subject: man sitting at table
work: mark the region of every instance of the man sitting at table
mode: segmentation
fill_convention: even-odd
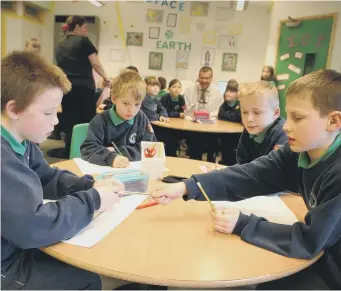
[[[209,112],[211,117],[217,117],[220,105],[221,105],[221,95],[220,91],[216,87],[212,85],[213,69],[207,66],[205,66],[200,69],[199,73],[198,80],[193,86],[188,88],[185,93],[185,99],[188,109],[191,105],[195,105],[198,110],[205,110]],[[217,139],[214,135],[194,132],[191,132],[188,136],[189,155],[191,159],[201,160],[203,152],[208,151],[208,160],[214,163],[215,159],[214,154],[217,149]]]

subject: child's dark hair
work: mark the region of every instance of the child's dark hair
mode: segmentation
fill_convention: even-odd
[[[267,81],[273,81],[277,82],[275,74],[275,71],[273,67],[271,66],[264,66],[262,70],[262,73],[264,69],[268,69],[270,71],[271,75],[269,79],[265,79],[263,76],[263,73],[261,76],[260,80]]]
[[[169,84],[168,88],[170,88],[177,83],[181,84],[179,85],[182,86],[181,82],[177,79],[174,79],[170,81]]]
[[[3,112],[8,102],[15,101],[15,108],[16,112],[20,112],[26,109],[32,102],[35,97],[46,90],[53,88],[60,88],[65,95],[71,88],[71,84],[64,72],[58,67],[54,65],[41,56],[32,52],[26,51],[14,51],[2,58],[1,67],[1,111]]]
[[[238,87],[239,85],[237,81],[233,81],[233,82],[228,83],[226,88],[225,93],[228,91],[234,92],[238,92]]]
[[[158,77],[158,80],[160,84],[160,90],[164,90],[166,88],[167,84],[167,80],[163,77]]]
[[[135,71],[133,72],[139,73],[138,69],[134,66],[130,66],[126,67],[126,70]]]
[[[329,69],[315,71],[298,79],[291,83],[287,90],[286,94],[286,98],[291,98],[294,96],[300,98],[306,94],[311,95],[312,103],[315,109],[319,111],[321,116],[325,116],[334,111],[341,111],[341,74],[333,70]]]
[[[161,86],[159,80],[154,76],[149,76],[145,78],[145,82],[147,86],[150,85],[152,86],[155,85],[159,86],[160,89]]]
[[[66,21],[66,23],[63,27],[63,30],[68,32],[72,32],[75,29],[76,25],[83,26],[86,22],[85,18],[81,16],[69,16]]]

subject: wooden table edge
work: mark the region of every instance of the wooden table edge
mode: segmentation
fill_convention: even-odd
[[[237,287],[258,284],[283,278],[299,272],[307,268],[318,260],[323,255],[323,251],[318,255],[312,259],[308,260],[298,268],[290,269],[284,272],[253,278],[230,280],[202,281],[167,279],[162,279],[143,276],[114,271],[83,262],[73,259],[69,259],[69,257],[48,248],[47,247],[40,249],[45,253],[61,261],[79,268],[101,275],[122,280],[141,283],[164,286],[190,288],[212,288],[233,287]]]

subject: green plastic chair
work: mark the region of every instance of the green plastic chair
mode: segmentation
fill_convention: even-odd
[[[82,124],[78,124],[73,127],[72,137],[70,151],[70,159],[76,158],[80,158],[81,157],[80,148],[81,144],[83,143],[86,138],[88,129],[89,123],[84,123]]]

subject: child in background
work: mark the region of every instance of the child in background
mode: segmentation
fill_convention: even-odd
[[[291,83],[286,94],[286,103],[287,121],[283,127],[289,138],[288,142],[277,151],[273,151],[267,156],[262,156],[250,164],[238,165],[201,175],[195,175],[182,183],[172,184],[152,193],[155,199],[162,203],[166,203],[177,198],[204,200],[196,183],[200,182],[212,201],[236,201],[260,195],[269,195],[283,191],[299,193],[305,202],[308,212],[303,222],[299,221],[291,225],[273,223],[255,215],[247,215],[235,209],[220,209],[217,215],[212,213],[214,228],[221,233],[238,235],[246,242],[287,257],[302,259],[313,259],[324,250],[324,254],[318,261],[306,269],[297,273],[277,280],[261,284],[256,289],[277,290],[341,290],[341,284],[341,174],[341,74],[331,70],[319,70],[304,76]],[[166,252],[168,247],[164,246]]]
[[[127,69],[125,70],[130,70],[135,72],[138,73],[139,73],[138,69],[134,66],[129,66],[125,68]]]
[[[165,95],[161,98],[161,102],[162,104],[166,109],[169,117],[177,117],[184,118],[184,111],[186,107],[184,96],[180,95],[181,89],[181,83],[178,79],[173,79],[169,84],[169,93]]]
[[[169,121],[167,111],[163,106],[160,101],[156,99],[160,89],[160,83],[156,77],[151,76],[145,78],[146,88],[146,93],[147,93],[142,103],[141,109],[147,116],[151,122],[154,121],[168,122]]]
[[[136,161],[141,160],[141,141],[156,141],[152,128],[146,115],[140,110],[142,100],[146,93],[145,83],[138,73],[128,70],[126,70],[113,80],[111,87],[111,98],[114,105],[109,109],[98,115],[90,122],[87,136],[81,147],[82,158],[92,163],[105,166],[109,165],[115,168],[123,168],[128,166],[130,161]]]
[[[41,50],[41,45],[39,40],[35,38],[28,39],[25,45],[25,51],[28,51],[37,54],[39,54]]]
[[[161,98],[161,103],[166,109],[169,117],[184,118],[184,111],[186,108],[184,97],[180,95],[181,89],[181,84],[179,80],[175,79],[169,83],[169,93],[165,95]],[[165,148],[166,156],[171,156],[176,157],[176,153],[179,141],[181,137],[180,132],[173,130],[168,130],[165,128],[162,129],[163,132],[162,137],[165,144]]]
[[[237,98],[238,90],[238,83],[234,80],[230,80],[226,88],[224,95],[224,100],[223,104],[219,107],[218,119],[232,122],[236,122],[241,123],[241,117],[240,106],[239,102]],[[238,144],[240,134],[236,133],[231,133],[227,134],[220,134],[221,145],[221,149],[222,157],[221,163],[225,165],[232,165],[236,164],[236,151]]]
[[[66,264],[43,253],[39,248],[55,244],[74,236],[91,222],[96,210],[103,211],[110,208],[120,200],[116,192],[124,190],[123,185],[108,178],[97,183],[90,175],[79,177],[69,172],[50,167],[44,159],[43,154],[35,143],[41,143],[48,137],[58,122],[57,112],[64,94],[70,90],[71,84],[62,70],[35,53],[25,51],[23,52],[12,52],[3,58],[1,64],[1,176],[1,247],[2,251],[1,266],[1,289],[53,290],[64,290],[101,289],[101,278],[97,275]],[[44,204],[42,199],[58,200]]]
[[[279,100],[278,91],[271,83],[264,81],[260,81],[253,83],[241,84],[239,88],[239,98],[241,109],[243,123],[245,128],[240,138],[237,150],[237,160],[238,164],[242,164],[249,163],[261,156],[269,154],[272,150],[276,149],[287,142],[287,137],[283,129],[284,120],[280,117]]]
[[[168,91],[166,89],[167,84],[167,80],[163,77],[158,77],[158,80],[160,84],[160,90],[157,97],[158,101],[162,97],[168,93]]]
[[[264,66],[262,70],[261,80],[270,82],[273,86],[277,86],[277,80],[275,74],[274,68],[271,66]]]

